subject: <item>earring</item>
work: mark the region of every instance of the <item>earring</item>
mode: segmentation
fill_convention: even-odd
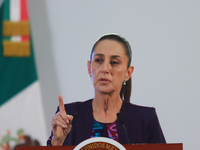
[[[126,79],[124,79],[123,84],[124,85],[126,85]]]

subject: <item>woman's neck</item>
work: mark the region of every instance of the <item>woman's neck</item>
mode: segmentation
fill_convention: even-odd
[[[122,105],[122,101],[119,95],[105,94],[100,93],[96,92],[95,95],[92,105],[93,111],[93,115],[95,119],[96,120],[100,122],[110,123],[111,122],[115,121],[117,119],[116,114],[121,111],[120,110]]]

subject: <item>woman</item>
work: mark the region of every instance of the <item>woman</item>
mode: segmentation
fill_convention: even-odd
[[[59,96],[59,107],[56,114],[52,119],[51,126],[52,124],[52,134],[46,144],[55,146],[60,145],[76,145],[85,140],[91,137],[101,136],[104,137],[108,137],[120,142],[122,144],[127,144],[127,141],[125,131],[116,114],[120,113],[124,121],[124,124],[128,132],[128,137],[131,143],[166,143],[154,108],[139,106],[130,103],[131,83],[131,75],[134,69],[131,65],[131,58],[132,54],[130,45],[126,39],[116,34],[109,34],[101,37],[93,46],[90,59],[87,64],[88,68],[88,72],[92,80],[94,88],[94,98],[83,102],[77,102],[63,105],[63,100],[61,96]],[[73,130],[71,131],[72,127],[71,122],[72,122],[74,113],[79,114],[75,125],[73,125]],[[69,137],[71,133],[71,140]]]

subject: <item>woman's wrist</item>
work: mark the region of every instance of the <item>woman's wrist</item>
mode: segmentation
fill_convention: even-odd
[[[55,137],[52,137],[51,144],[53,146],[63,146],[63,144],[64,140],[60,139],[55,139]]]

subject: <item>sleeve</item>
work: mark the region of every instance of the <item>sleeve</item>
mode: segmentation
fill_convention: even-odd
[[[53,134],[51,131],[51,135],[47,141],[47,146],[52,146],[51,143],[52,138]]]
[[[51,143],[52,138],[53,134],[52,130],[51,133],[51,134],[48,140],[47,141],[47,146],[52,146]],[[57,109],[56,114],[59,110],[59,107],[57,107]]]
[[[156,112],[155,108],[153,108],[151,112],[149,118],[150,116],[150,120],[148,130],[148,143],[166,143],[166,141],[161,128]]]

